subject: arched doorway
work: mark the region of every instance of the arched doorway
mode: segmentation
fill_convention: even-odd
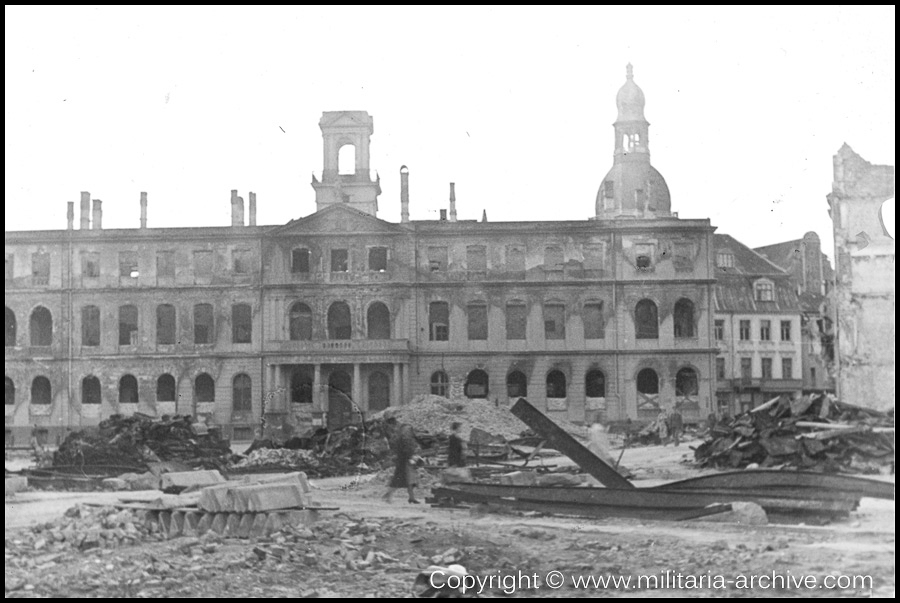
[[[377,372],[369,375],[368,392],[368,410],[372,413],[386,409],[390,403],[390,379],[385,373]]]
[[[353,422],[355,415],[351,398],[352,386],[351,378],[345,371],[337,370],[331,373],[329,377],[329,400],[327,418],[327,429],[332,430],[339,429]]]

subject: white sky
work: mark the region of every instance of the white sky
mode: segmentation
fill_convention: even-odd
[[[140,191],[149,192],[149,227],[229,225],[231,189],[258,194],[258,224],[280,224],[315,211],[311,174],[322,170],[322,140],[318,124],[322,111],[367,110],[375,119],[370,164],[382,177],[379,218],[399,222],[399,166],[410,166],[411,219],[437,219],[436,210],[447,205],[448,182],[455,181],[460,219],[480,219],[483,208],[491,221],[584,219],[593,214],[596,190],[612,163],[615,98],[630,60],[646,97],[652,161],[670,185],[673,209],[683,218],[710,218],[714,226],[753,247],[818,233],[829,256],[833,245],[825,195],[832,189],[832,156],[845,141],[871,163],[895,165],[895,12],[894,7],[700,8],[230,8],[5,7],[6,230],[65,229],[67,200],[77,202],[83,189],[103,202],[105,228],[138,227]]]

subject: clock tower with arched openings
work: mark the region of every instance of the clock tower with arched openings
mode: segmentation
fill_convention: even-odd
[[[333,204],[343,203],[353,208],[374,216],[378,213],[377,197],[381,192],[379,176],[370,174],[370,138],[374,131],[373,119],[366,111],[338,111],[323,113],[319,123],[323,136],[324,159],[321,179],[313,174],[312,185],[316,193],[317,212]]]

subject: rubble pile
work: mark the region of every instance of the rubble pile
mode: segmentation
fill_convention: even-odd
[[[262,468],[275,466],[290,467],[318,467],[320,463],[315,453],[309,450],[293,450],[285,448],[261,448],[254,451],[232,466],[237,469]]]
[[[148,463],[172,461],[178,461],[190,467],[201,467],[207,469],[219,469],[231,462],[233,457],[228,440],[222,439],[217,429],[196,429],[193,418],[182,416],[163,417],[160,421],[144,415],[136,414],[130,417],[115,415],[101,422],[97,430],[85,430],[69,434],[54,455],[54,465],[59,466],[109,465],[127,466],[138,468],[148,468]]]
[[[893,469],[894,457],[893,431],[894,427],[893,413],[886,414],[840,402],[829,396],[821,395],[791,400],[783,396],[730,420],[719,422],[712,430],[709,438],[695,450],[695,461],[703,467],[742,468],[754,464],[763,467],[789,467],[815,471],[871,474]]]

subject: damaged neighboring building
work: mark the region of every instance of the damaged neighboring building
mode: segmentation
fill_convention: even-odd
[[[617,94],[613,166],[600,183],[592,218],[580,221],[494,222],[458,219],[454,186],[439,220],[410,221],[410,170],[400,168],[401,212],[399,223],[377,218],[380,178],[369,170],[373,119],[364,111],[325,112],[320,122],[324,143],[324,171],[313,176],[317,212],[280,226],[257,226],[255,195],[249,194],[249,224],[245,224],[243,199],[232,191],[232,227],[148,229],[146,196],[142,194],[140,228],[103,230],[101,203],[83,192],[79,230],[70,204],[68,231],[6,232],[6,439],[26,437],[33,427],[42,434],[92,424],[113,413],[190,414],[206,417],[236,439],[250,438],[264,413],[268,425],[336,427],[425,393],[490,400],[505,405],[523,396],[552,417],[574,421],[654,419],[663,405],[678,404],[689,421],[707,417],[713,403],[715,347],[713,343],[713,230],[708,219],[684,220],[673,213],[667,183],[650,162],[643,94],[628,67],[627,80]]]
[[[756,248],[755,251],[785,270],[789,275],[798,295],[802,314],[801,337],[803,349],[801,367],[804,393],[821,392],[835,393],[834,374],[834,331],[832,317],[832,308],[834,273],[829,258],[822,252],[820,237],[814,232],[808,232],[800,239]]]
[[[732,416],[749,410],[781,394],[792,396],[802,390],[801,360],[803,355],[801,331],[801,302],[787,272],[729,235],[715,234],[716,273],[714,335],[718,349],[716,361],[716,386],[717,410],[720,414]]]
[[[835,254],[835,297],[834,310],[837,335],[836,357],[838,397],[847,402],[880,410],[894,409],[894,381],[895,308],[894,285],[895,242],[885,227],[882,208],[886,201],[894,197],[894,166],[872,165],[857,154],[845,143],[833,158],[834,178],[831,194],[826,195],[834,228]]]

